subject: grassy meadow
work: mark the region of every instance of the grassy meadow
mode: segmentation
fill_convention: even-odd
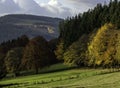
[[[59,65],[54,65],[48,68],[46,68],[46,72],[47,71],[52,73],[44,73],[35,75],[23,76],[15,78],[10,78],[4,79],[0,81],[0,84],[2,88],[120,88],[120,73],[116,71],[116,72],[112,70],[108,69],[89,69],[85,68],[75,69],[67,69],[71,67],[68,67],[64,65],[58,64]],[[51,72],[52,67],[55,71],[56,72]],[[45,69],[42,71],[45,72]],[[63,71],[61,70],[64,69]],[[68,70],[65,70],[66,69]],[[59,70],[61,71],[58,71]]]

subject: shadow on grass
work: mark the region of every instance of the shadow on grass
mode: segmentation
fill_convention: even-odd
[[[111,70],[104,72],[104,71],[99,73],[99,74],[96,75],[103,75],[113,73],[120,72],[120,70],[116,70],[112,71]]]
[[[19,83],[12,83],[14,84],[10,83],[12,84],[3,84],[1,85],[0,83],[0,88],[11,86],[15,85],[19,85]]]
[[[52,70],[44,71],[39,72],[39,74],[48,73],[58,72],[63,71],[74,69],[76,69],[76,67],[68,67],[70,68],[65,68]]]
[[[70,67],[66,68],[56,69],[51,70],[53,69],[49,70],[39,71],[38,75],[39,74],[44,74],[57,72],[70,70],[73,69],[77,69],[77,67]],[[33,71],[25,71],[27,72],[23,72],[19,75],[22,76],[27,76],[31,75],[35,75],[37,74]]]

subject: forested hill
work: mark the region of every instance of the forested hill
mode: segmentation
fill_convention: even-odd
[[[42,16],[27,15],[23,14],[13,14],[15,15],[11,14],[13,15],[8,15],[0,17],[0,42],[13,39],[18,37],[22,35],[26,35],[30,37],[30,38],[33,37],[40,35],[47,39],[48,40],[55,38],[57,38],[59,35],[58,28],[59,22],[63,19],[55,18],[48,17]]]
[[[64,63],[71,65],[73,64],[79,66],[90,66],[97,67],[95,66],[108,67],[120,67],[120,25],[120,1],[118,0],[110,0],[110,3],[105,5],[99,4],[93,9],[91,9],[86,12],[85,12],[82,14],[77,15],[73,17],[68,18],[60,23],[60,29],[59,44],[57,45],[56,54],[58,59],[60,60],[64,60]]]
[[[100,28],[100,27],[106,23],[111,23],[115,24],[119,29],[120,27],[120,1],[116,0],[111,0],[111,2],[107,5],[97,4],[97,5],[94,9],[90,9],[86,12],[85,12],[82,14],[77,15],[73,17],[71,17],[62,22],[61,21],[60,32],[61,30],[60,34],[60,38],[64,43],[64,47],[65,49],[71,45],[74,41],[78,40],[81,36],[85,34],[89,34],[93,32],[93,30]]]

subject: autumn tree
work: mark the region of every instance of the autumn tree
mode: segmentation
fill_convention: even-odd
[[[14,76],[19,76],[19,73],[21,69],[20,66],[21,68],[21,61],[23,54],[23,48],[21,47],[17,47],[19,48],[15,48],[9,51],[8,52],[5,58],[5,63],[7,71],[7,72],[12,73],[14,73]]]
[[[83,35],[79,40],[75,42],[68,48],[64,54],[64,63],[70,65],[84,66],[85,66],[86,58],[86,57],[87,43],[89,38],[88,37],[87,35]]]
[[[58,60],[63,61],[64,48],[64,44],[62,40],[61,40],[57,46],[55,52],[55,54]]]
[[[51,52],[48,46],[48,43],[47,42],[43,37],[39,36],[37,37],[36,37],[30,40],[30,41],[27,45],[24,51],[24,55],[22,61],[23,66],[25,66],[28,70],[32,69],[35,70],[36,75],[37,74],[39,69],[40,69],[49,65],[50,64],[51,56]]]
[[[115,66],[116,62],[118,59],[119,58],[116,58],[117,47],[118,41],[118,35],[119,31],[117,30],[116,29],[116,28],[113,24],[109,23],[110,24],[106,24],[99,29],[96,35],[91,42],[88,47],[88,54],[89,52],[88,59],[89,57],[88,64],[90,66],[94,66],[94,67],[98,66],[109,67]]]

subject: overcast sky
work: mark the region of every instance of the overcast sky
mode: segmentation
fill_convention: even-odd
[[[79,13],[83,13],[83,12],[88,10],[89,9],[94,7],[98,3],[103,3],[101,4],[107,3],[110,1],[108,0],[0,0],[0,15],[13,14],[26,14],[41,15],[55,17],[66,18],[68,16],[72,16]]]

